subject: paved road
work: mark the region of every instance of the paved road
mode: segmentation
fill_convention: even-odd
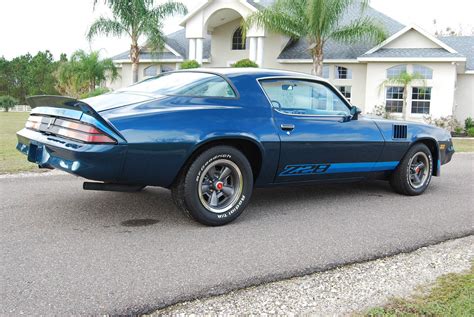
[[[453,162],[442,169],[442,178],[434,178],[429,190],[424,196],[408,197],[396,195],[385,182],[358,184],[265,189],[257,190],[247,211],[235,222],[225,227],[213,228],[204,227],[185,218],[172,205],[168,190],[152,188],[136,194],[81,191],[81,179],[67,175],[43,176],[17,178],[0,178],[1,193],[0,208],[0,269],[0,314],[69,314],[130,313],[145,312],[184,299],[224,292],[234,288],[325,269],[338,265],[410,250],[447,239],[474,233],[473,207],[474,203],[474,155],[456,155]],[[135,226],[152,222],[157,222],[146,226]]]

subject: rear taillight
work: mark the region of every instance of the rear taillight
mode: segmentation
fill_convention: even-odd
[[[88,143],[116,143],[116,140],[115,140],[94,126],[79,121],[75,121],[67,119],[54,117],[48,117],[35,115],[31,115],[25,125],[26,128],[42,132],[72,139]]]

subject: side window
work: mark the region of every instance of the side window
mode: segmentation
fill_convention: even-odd
[[[350,111],[348,107],[336,93],[326,85],[314,82],[302,80],[282,79],[274,79],[261,81],[261,85],[271,102],[273,108],[283,113],[295,115],[349,115]]]

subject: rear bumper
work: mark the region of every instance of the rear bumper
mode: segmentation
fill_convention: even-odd
[[[41,133],[27,129],[23,129],[17,132],[18,143],[16,149],[26,155],[29,161],[37,164],[41,167],[61,169],[60,170],[92,180],[112,182],[120,181],[126,150],[126,145],[106,144],[84,144],[61,138],[45,135]]]

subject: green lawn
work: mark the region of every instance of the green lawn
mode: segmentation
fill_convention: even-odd
[[[28,113],[24,112],[0,112],[0,174],[11,173],[23,171],[40,171],[35,164],[27,162],[26,157],[18,152],[15,148],[17,142],[15,133],[23,127],[28,116]],[[474,152],[474,139],[455,139],[454,144],[455,150],[458,152]]]
[[[388,304],[383,307],[374,308],[368,311],[367,316],[451,316],[455,317],[468,316],[474,316],[474,263],[469,272],[462,274],[450,274],[440,277],[431,288],[427,287],[421,290],[420,294],[407,299],[392,299]]]
[[[27,161],[25,156],[16,150],[17,139],[16,138],[16,132],[22,129],[27,119],[29,114],[25,112],[0,112],[0,174],[11,173],[23,171],[27,171],[38,170],[37,165],[31,163]]]
[[[456,152],[474,152],[474,139],[453,139],[454,147]]]

